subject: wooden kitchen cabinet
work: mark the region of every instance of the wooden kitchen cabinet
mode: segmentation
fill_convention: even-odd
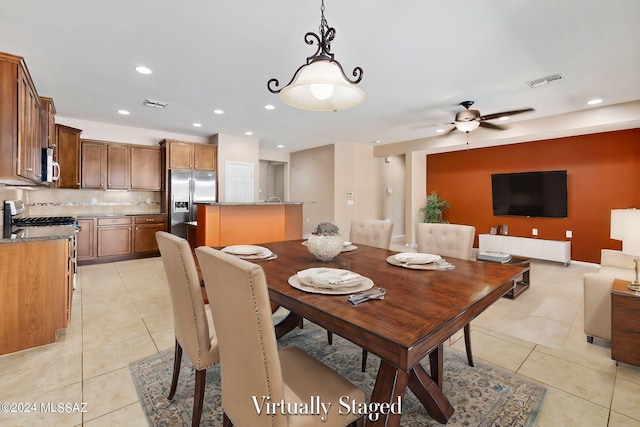
[[[72,251],[70,239],[62,238],[61,239],[8,243],[0,245],[0,283],[2,283],[2,298],[0,298],[0,310],[2,314],[0,324],[0,355],[56,342],[59,329],[66,328],[70,320],[72,289],[72,263],[70,257]]]
[[[4,53],[0,53],[0,183],[21,185],[41,183],[41,150],[45,145],[43,138],[42,117],[43,111],[40,100],[25,63],[22,57]]]
[[[81,143],[81,188],[86,189],[105,189],[104,183],[106,178],[106,144],[102,142],[84,140]]]
[[[48,148],[54,148],[54,160],[57,161],[56,127],[55,120],[56,109],[52,98],[40,96],[40,100],[43,112],[42,118],[43,138],[43,147]]]
[[[131,166],[130,163],[130,147],[123,144],[115,144],[109,143],[107,146],[107,189],[111,189],[128,190],[130,185],[129,179]]]
[[[56,184],[58,188],[79,189],[81,184],[80,182],[81,146],[80,137],[82,130],[69,127],[64,125],[56,124],[55,127],[56,154],[57,152],[56,160],[60,166],[60,177]]]
[[[163,187],[163,168],[162,151],[159,147],[131,146],[130,149],[131,168],[130,183],[130,189],[140,191],[161,191]]]
[[[97,219],[97,257],[128,255],[132,253],[132,217],[107,217]]]
[[[42,175],[41,168],[41,160],[43,144],[41,121],[41,116],[43,112],[39,98],[28,73],[25,69],[18,69],[18,89],[19,93],[18,102],[18,116],[22,118],[22,125],[18,129],[18,175],[28,179],[37,183],[41,182]]]
[[[149,215],[145,216],[136,216],[134,219],[135,224],[134,233],[134,253],[145,253],[159,251],[155,237],[155,233],[158,231],[164,231],[166,226],[164,215]]]
[[[77,235],[77,255],[78,261],[82,261],[94,259],[96,256],[96,218],[83,218],[78,220],[80,230]]]
[[[167,164],[169,169],[187,169],[209,171],[216,171],[217,167],[217,146],[209,144],[202,144],[164,139],[160,144],[165,146],[167,151]]]
[[[78,220],[81,229],[77,236],[77,252],[78,260],[81,265],[115,261],[152,256],[159,252],[155,238],[155,231],[166,231],[166,214],[142,214],[142,215],[97,217],[93,218],[82,218]]]

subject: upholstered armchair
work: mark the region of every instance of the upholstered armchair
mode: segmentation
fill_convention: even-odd
[[[585,273],[583,278],[584,296],[584,332],[587,336],[587,341],[592,344],[594,336],[611,341],[611,297],[610,293],[614,279],[621,279],[631,281],[635,279],[634,256],[616,250],[601,249],[601,266],[597,273]]]

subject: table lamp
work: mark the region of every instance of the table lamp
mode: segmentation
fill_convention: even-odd
[[[635,209],[615,209],[611,211],[611,221],[610,238],[617,240],[622,240],[622,252],[631,255],[635,257],[635,269],[636,277],[634,281],[627,286],[629,289],[637,292],[640,291],[640,283],[638,275],[638,264],[640,260],[640,210]]]

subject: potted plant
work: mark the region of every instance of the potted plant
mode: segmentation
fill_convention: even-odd
[[[343,238],[338,234],[339,229],[335,224],[327,222],[323,222],[318,224],[307,242],[308,249],[319,261],[330,261],[342,251],[343,245]]]
[[[420,210],[420,212],[423,212],[424,218],[423,222],[430,223],[448,223],[443,218],[444,213],[444,209],[451,207],[449,202],[441,197],[437,192],[433,191],[426,197],[424,206]]]

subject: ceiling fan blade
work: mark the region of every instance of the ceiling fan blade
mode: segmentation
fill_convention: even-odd
[[[452,125],[454,125],[453,121],[448,123],[426,124],[420,125],[416,125],[409,128],[412,130],[421,129],[431,127],[442,127]]]
[[[488,129],[499,130],[505,130],[508,129],[502,126],[496,125],[492,123],[481,121],[480,123],[480,127],[483,127]]]
[[[515,110],[496,113],[484,116],[481,116],[480,120],[491,120],[506,116],[511,116],[527,112],[535,111],[535,109],[531,108],[525,108],[523,109]]]

